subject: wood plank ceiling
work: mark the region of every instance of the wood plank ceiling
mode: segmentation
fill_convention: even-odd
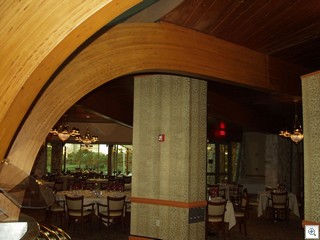
[[[220,38],[224,40],[306,68],[306,73],[319,70],[320,56],[320,0],[190,0],[186,0],[176,8],[162,17],[159,21],[173,24]],[[228,130],[236,132],[246,130],[260,131],[277,133],[283,127],[287,127],[292,124],[293,116],[295,109],[301,114],[301,99],[296,96],[284,96],[280,93],[272,93],[209,81],[208,92],[208,130],[222,121],[226,122]],[[110,121],[111,118],[132,126],[133,104],[133,85],[132,76],[125,76],[102,86],[86,96],[67,112],[70,121],[86,121],[85,116],[89,114],[93,122]],[[108,103],[104,106],[96,103],[100,101]]]

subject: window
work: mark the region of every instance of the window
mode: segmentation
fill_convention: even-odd
[[[207,184],[214,184],[224,182],[229,182],[229,183],[237,181],[238,161],[240,152],[240,148],[241,144],[238,142],[232,142],[228,143],[208,143],[207,146]]]
[[[112,147],[111,166],[109,166],[108,161],[109,144],[93,144],[89,147],[85,147],[78,143],[65,143],[63,146],[60,144],[47,143],[47,173],[56,172],[60,172],[60,171],[65,173],[69,172],[82,171],[93,171],[97,173],[102,173],[107,176],[108,172],[108,168],[110,167],[113,174],[127,174],[131,172],[132,166],[132,145],[113,145]],[[58,166],[54,166],[53,161],[59,161]]]

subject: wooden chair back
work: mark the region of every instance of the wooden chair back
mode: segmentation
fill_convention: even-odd
[[[271,192],[271,196],[272,206],[274,208],[287,208],[288,202],[288,193],[286,192]]]
[[[207,204],[207,218],[210,223],[210,221],[217,222],[224,222],[224,214],[226,210],[226,206],[227,200],[222,200],[218,201],[208,201]]]
[[[73,197],[66,195],[65,196],[67,212],[75,212],[73,211],[83,212],[83,204],[84,196],[77,196]]]
[[[54,184],[53,189],[56,191],[62,191],[63,189],[63,181],[55,181]]]
[[[95,187],[95,183],[94,182],[86,181],[84,185],[84,189],[87,190],[93,190]]]
[[[108,211],[108,215],[111,217],[120,217],[124,216],[124,212],[125,202],[126,196],[125,195],[121,197],[114,197],[108,196],[107,199]]]

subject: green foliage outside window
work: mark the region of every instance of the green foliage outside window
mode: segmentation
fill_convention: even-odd
[[[66,170],[73,171],[77,169],[88,170],[93,170],[97,172],[101,172],[106,173],[107,171],[107,155],[102,153],[95,152],[85,149],[84,150],[80,149],[76,152],[72,152],[67,155],[66,164]]]

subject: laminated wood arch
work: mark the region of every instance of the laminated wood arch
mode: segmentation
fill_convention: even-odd
[[[95,40],[65,66],[42,95],[33,109],[18,135],[8,156],[10,160],[30,171],[37,153],[50,128],[55,124],[62,114],[82,97],[94,89],[106,82],[126,74],[158,72],[174,73],[207,78],[213,77],[258,88],[270,89],[266,67],[266,59],[264,55],[191,30],[164,23],[127,23],[115,26]],[[72,89],[72,95],[64,91],[64,89]],[[241,60],[236,56],[242,55]],[[30,138],[30,134],[36,137]]]
[[[4,158],[15,133],[25,115],[42,88],[50,77],[68,56],[93,34],[115,18],[130,8],[141,2],[143,0],[105,0],[83,1],[63,1],[58,3],[54,1],[43,1],[33,0],[17,1],[6,0],[0,2],[0,36],[1,48],[0,55],[1,59],[0,74],[0,159]],[[15,220],[19,215],[19,208],[6,197],[0,193],[0,204],[9,216],[8,220]],[[12,163],[23,171],[29,173],[34,161],[21,156],[19,160],[13,159]],[[0,182],[5,184],[6,181],[11,183],[20,182],[19,175],[13,172],[6,174],[1,171]],[[30,148],[34,148],[40,140],[36,137]],[[31,142],[27,141],[23,146]]]
[[[106,0],[84,1],[61,1],[58,5],[56,1],[41,1],[35,0],[15,1],[7,0],[0,3],[0,36],[1,48],[0,55],[1,59],[0,78],[0,158],[3,159],[6,151],[21,121],[39,92],[49,78],[64,60],[81,44],[97,31],[118,16],[130,8],[141,2],[143,0]]]

